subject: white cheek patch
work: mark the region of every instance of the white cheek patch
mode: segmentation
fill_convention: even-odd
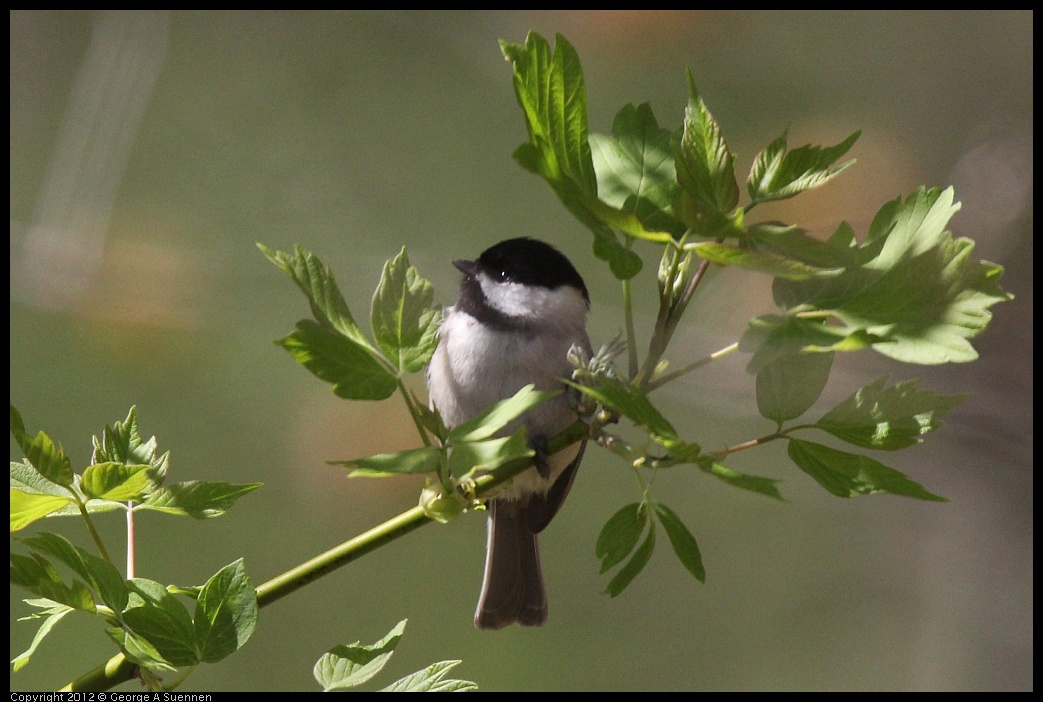
[[[505,315],[512,317],[537,320],[584,319],[587,311],[587,304],[581,293],[571,286],[564,286],[554,289],[511,282],[496,283],[484,275],[479,275],[478,280],[487,302],[492,308]]]

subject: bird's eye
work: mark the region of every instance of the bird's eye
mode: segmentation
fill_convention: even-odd
[[[504,282],[508,280],[509,276],[506,270],[501,270],[497,271],[496,277],[499,282]]]

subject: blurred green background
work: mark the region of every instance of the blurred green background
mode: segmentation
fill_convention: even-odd
[[[828,235],[843,217],[862,235],[879,206],[922,185],[954,188],[964,207],[950,226],[979,243],[974,255],[1006,265],[1005,287],[1018,298],[995,308],[994,324],[976,343],[982,358],[969,366],[905,367],[868,352],[840,358],[815,415],[873,378],[921,378],[935,392],[973,394],[922,447],[876,457],[952,501],[940,505],[886,496],[843,501],[824,492],[774,445],[734,456],[730,467],[781,479],[786,504],[737,490],[681,467],[658,476],[653,488],[697,534],[708,573],[705,586],[692,580],[662,542],[648,569],[616,600],[604,595],[593,544],[604,520],[637,495],[622,463],[590,450],[568,504],[541,540],[552,613],[546,628],[480,632],[471,625],[484,556],[485,518],[479,514],[423,529],[265,609],[253,640],[230,660],[198,669],[179,690],[314,690],[313,662],[336,643],[375,642],[403,617],[410,623],[382,683],[441,659],[463,659],[452,675],[477,681],[482,690],[1026,690],[1032,688],[1032,242],[1032,12],[755,13],[628,11],[549,12],[11,12],[11,397],[32,432],[42,428],[64,444],[79,471],[90,458],[90,437],[137,405],[142,431],[172,453],[171,479],[266,483],[225,517],[205,523],[150,513],[138,518],[138,574],[164,582],[196,584],[242,555],[255,585],[417,503],[418,480],[352,481],[327,461],[410,447],[416,436],[398,403],[344,403],[272,343],[308,313],[304,297],[253,245],[306,245],[331,266],[356,316],[365,318],[382,263],[404,246],[443,304],[452,304],[459,275],[449,263],[509,236],[536,235],[556,244],[576,262],[592,293],[591,337],[599,344],[623,328],[619,290],[590,253],[590,236],[543,184],[510,159],[526,135],[497,39],[522,42],[528,30],[563,33],[576,46],[585,68],[592,131],[608,132],[621,105],[651,101],[661,124],[674,129],[682,120],[688,66],[746,174],[755,153],[788,127],[791,144],[834,144],[858,128],[857,166],[821,190],[759,211]],[[767,432],[737,353],[656,397],[685,437],[717,449]],[[671,359],[682,364],[737,340],[749,318],[772,309],[767,279],[729,270],[714,275],[689,310],[690,326],[676,336]],[[71,615],[11,682],[12,690],[55,688],[109,658],[113,648],[94,621]],[[637,295],[641,331],[652,322],[654,256],[649,248]],[[12,592],[11,656],[26,650],[35,629]],[[98,520],[118,553],[124,522],[110,514]],[[71,521],[43,525],[88,546],[82,526]]]

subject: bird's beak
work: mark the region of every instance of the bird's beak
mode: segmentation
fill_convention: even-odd
[[[455,260],[451,263],[467,276],[472,277],[477,273],[477,266],[475,261],[467,260]]]

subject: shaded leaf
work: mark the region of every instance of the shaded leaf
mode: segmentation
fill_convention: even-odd
[[[896,450],[922,442],[921,436],[938,428],[942,420],[955,405],[967,399],[968,395],[944,396],[920,389],[918,379],[886,387],[887,378],[880,378],[858,390],[844,401],[829,411],[816,422],[815,426],[847,442],[870,449]]]
[[[901,473],[865,456],[849,453],[811,442],[794,439],[789,439],[788,454],[799,468],[810,475],[829,492],[840,497],[852,497],[858,495],[888,493],[928,501],[947,502],[947,499],[928,492],[919,484],[911,480]]]
[[[702,562],[700,550],[694,537],[676,514],[664,504],[656,502],[654,506],[656,514],[666,533],[673,549],[681,563],[699,582],[705,582],[705,570]]]
[[[649,561],[654,550],[655,542],[655,532],[654,523],[650,521],[650,528],[647,537],[640,547],[635,551],[633,556],[616,574],[611,580],[605,592],[612,597],[619,596],[644,568]]]
[[[758,408],[762,416],[779,424],[801,416],[814,404],[821,394],[829,377],[834,353],[802,353],[777,358],[765,366],[756,376],[756,393]]]
[[[606,522],[599,535],[596,545],[596,555],[601,561],[600,573],[604,573],[619,563],[631,553],[638,542],[647,522],[647,511],[642,503],[635,502],[624,506],[619,510]]]

